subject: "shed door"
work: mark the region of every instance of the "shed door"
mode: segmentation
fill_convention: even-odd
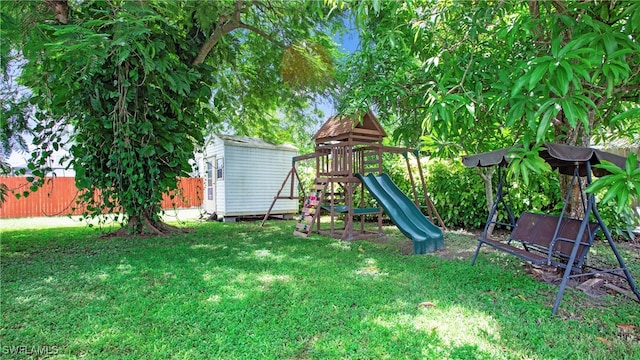
[[[216,157],[205,158],[206,176],[205,175],[204,203],[206,212],[212,213],[216,211],[216,207],[215,198],[216,200],[215,187],[216,185],[215,180],[216,176],[215,171],[215,165]]]

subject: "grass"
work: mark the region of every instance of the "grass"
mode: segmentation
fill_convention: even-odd
[[[577,289],[567,289],[557,317],[550,314],[557,287],[534,279],[517,259],[491,251],[482,252],[475,267],[469,267],[469,258],[476,242],[472,236],[450,232],[446,234],[447,252],[439,255],[404,256],[397,245],[408,242],[391,227],[387,241],[344,242],[320,236],[292,237],[293,221],[278,221],[261,228],[255,223],[206,223],[190,225],[192,233],[163,238],[102,238],[97,231],[82,227],[29,230],[2,230],[2,284],[0,333],[2,358],[51,357],[61,359],[90,358],[137,359],[207,359],[211,358],[242,359],[258,358],[285,359],[351,358],[400,359],[640,359],[640,305],[624,296],[607,295],[595,301]],[[637,252],[623,252],[637,280],[640,276]]]

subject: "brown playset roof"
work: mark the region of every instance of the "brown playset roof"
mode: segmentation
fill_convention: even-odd
[[[313,137],[317,145],[332,142],[337,142],[353,140],[358,142],[371,143],[379,142],[387,135],[382,127],[373,113],[367,112],[362,117],[362,122],[359,116],[348,118],[342,115],[333,116],[328,119]]]

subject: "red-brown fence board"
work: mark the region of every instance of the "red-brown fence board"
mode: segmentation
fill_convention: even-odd
[[[203,203],[203,188],[204,182],[202,178],[180,178],[178,182],[178,190],[173,199],[171,199],[169,195],[165,194],[163,196],[163,200],[162,205],[163,209],[186,208],[201,207]]]
[[[30,184],[25,177],[0,177],[0,183],[7,185],[9,192],[4,203],[0,205],[0,218],[9,218],[51,216],[80,215],[84,209],[76,205],[76,198],[80,191],[75,185],[75,179],[71,177],[62,177],[46,178],[44,186],[25,197],[16,198],[15,194],[21,194],[29,189]],[[178,189],[173,199],[167,193],[163,197],[162,205],[163,209],[200,207],[202,204],[203,178],[181,178],[178,182]]]

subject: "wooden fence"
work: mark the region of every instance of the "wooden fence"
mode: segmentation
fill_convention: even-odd
[[[9,191],[4,204],[0,204],[0,218],[8,218],[77,215],[81,215],[84,209],[76,204],[76,199],[80,191],[75,185],[75,179],[71,177],[60,177],[46,178],[44,186],[25,197],[16,198],[15,194],[21,194],[29,189],[30,184],[25,177],[0,177],[0,183],[6,185]],[[200,207],[202,205],[203,183],[203,178],[181,178],[178,183],[178,188],[173,199],[167,194],[163,195],[162,205],[163,209]]]

